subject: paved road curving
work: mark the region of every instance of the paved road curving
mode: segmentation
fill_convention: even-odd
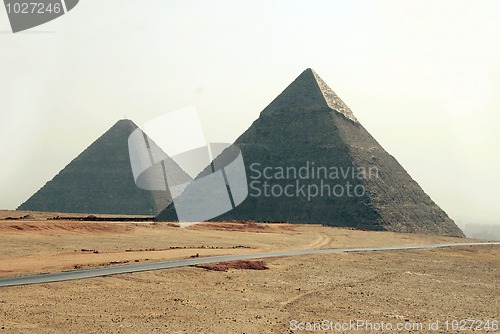
[[[412,246],[379,247],[365,248],[336,248],[309,250],[303,250],[261,253],[233,255],[207,257],[205,258],[195,258],[146,263],[141,263],[115,266],[92,269],[68,271],[48,274],[44,274],[0,279],[0,287],[19,286],[23,285],[47,283],[106,276],[110,275],[130,273],[173,268],[226,261],[255,259],[287,256],[317,254],[339,253],[348,252],[360,252],[404,250],[425,249],[449,247],[470,246],[500,245],[500,242],[478,242],[474,243],[453,243]]]

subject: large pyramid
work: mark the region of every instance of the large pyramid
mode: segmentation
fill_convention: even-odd
[[[120,120],[72,161],[51,180],[24,203],[19,206],[18,210],[26,210],[56,212],[113,214],[148,215],[154,215],[166,207],[171,201],[169,193],[165,191],[151,191],[139,189],[135,184],[129,157],[128,139],[131,133],[138,128],[131,120]]]
[[[224,220],[235,219],[265,221],[288,221],[292,223],[318,223],[327,225],[402,232],[424,233],[464,237],[463,233],[447,215],[422,189],[393,157],[385,151],[357,120],[349,108],[312,69],[307,69],[262,111],[259,118],[235,142],[242,152],[248,179],[249,195],[243,203],[213,220]],[[175,218],[173,204],[156,218],[163,221]],[[216,159],[224,159],[223,155]]]

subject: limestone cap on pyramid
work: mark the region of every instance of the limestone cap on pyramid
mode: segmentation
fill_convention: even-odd
[[[348,119],[357,123],[358,121],[351,110],[326,83],[313,69],[307,68],[274,100],[261,112],[266,114],[285,109],[289,111],[298,110],[306,110],[329,109],[336,111]]]

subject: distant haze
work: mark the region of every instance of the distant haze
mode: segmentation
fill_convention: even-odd
[[[462,226],[462,230],[466,235],[467,237],[472,238],[490,240],[500,240],[500,224],[466,224]]]
[[[41,187],[82,151],[117,121],[125,116],[139,125],[166,112],[193,105],[198,108],[207,139],[216,142],[232,142],[251,125],[265,106],[306,68],[312,67],[353,111],[356,117],[390,154],[394,156],[431,197],[459,224],[500,224],[498,199],[500,160],[498,149],[500,138],[500,1],[451,1],[435,0],[413,1],[268,1],[238,2],[233,1],[85,0],[61,18],[22,33],[12,35],[4,7],[0,5],[0,209],[14,209]]]

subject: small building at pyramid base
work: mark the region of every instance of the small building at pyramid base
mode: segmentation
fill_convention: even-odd
[[[124,119],[119,121],[86,149],[24,203],[19,206],[18,210],[73,213],[107,214],[142,215],[155,215],[167,206],[171,201],[170,194],[166,191],[151,191],[140,189],[135,183],[129,158],[128,138],[132,132],[138,128],[132,121]]]
[[[262,111],[258,119],[234,142],[242,151],[248,182],[248,196],[243,203],[213,220],[287,221],[293,223],[309,223],[358,228],[371,230],[419,233],[464,237],[463,233],[441,208],[419,186],[393,156],[387,153],[359,122],[349,108],[312,69],[307,69]],[[157,216],[158,220],[176,220],[175,209],[173,203]],[[224,159],[223,154],[215,159]]]

